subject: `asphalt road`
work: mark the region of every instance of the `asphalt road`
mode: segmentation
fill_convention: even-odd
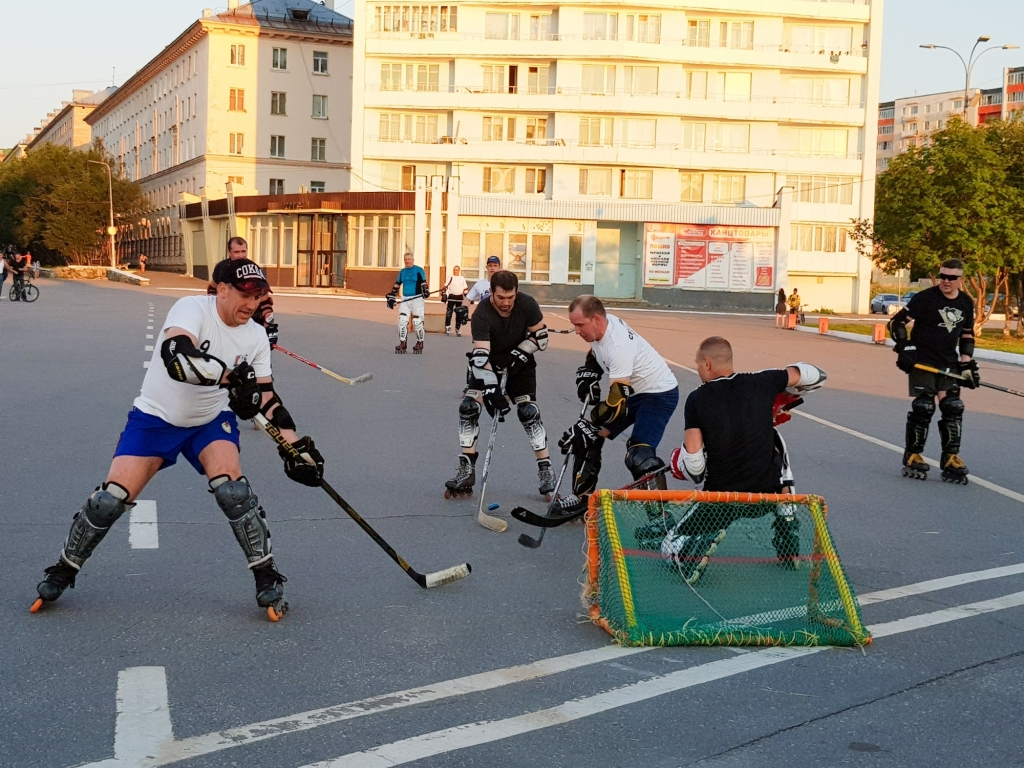
[[[825,422],[799,417],[784,427],[800,489],[828,499],[832,534],[876,640],[864,650],[617,649],[602,630],[580,619],[581,528],[552,530],[537,552],[516,545],[519,523],[500,536],[475,524],[475,500],[445,501],[442,484],[457,467],[456,417],[468,340],[429,335],[424,356],[395,356],[394,316],[380,302],[278,297],[283,345],[348,377],[372,370],[373,382],[349,388],[278,353],[274,361],[278,387],[299,425],[325,454],[330,482],[421,572],[470,561],[474,573],[454,586],[420,590],[321,492],[288,482],[273,444],[262,432],[243,429],[243,466],[268,514],[291,611],[275,625],[255,605],[252,578],[206,483],[184,461],[159,475],[141,497],[155,503],[156,525],[120,520],[63,599],[36,616],[28,613],[42,569],[54,561],[72,515],[102,479],[151,353],[145,350],[180,291],[40,280],[42,298],[30,306],[0,301],[1,553],[6,572],[0,601],[11,620],[0,642],[0,764],[20,768],[101,764],[107,766],[432,766],[487,767],[835,765],[868,766],[1024,765],[1019,714],[1024,706],[1024,489],[1020,469],[1024,402],[994,391],[968,392],[963,457],[986,487],[903,480],[897,453],[866,438],[900,444],[909,399],[890,350],[774,329],[772,318],[622,312],[668,359],[687,367],[701,338],[717,333],[733,340],[739,369],[755,369],[807,360],[829,371],[829,383],[800,410]],[[501,426],[488,493],[505,514],[518,503],[541,510],[532,452],[515,419]],[[579,413],[572,378],[586,347],[575,337],[558,336],[539,361],[540,406],[554,439]],[[617,443],[607,448],[602,486],[629,482]],[[1024,390],[1024,367],[982,366],[993,382]],[[675,445],[683,434],[680,408],[668,432]],[[677,366],[683,396],[698,379]],[[549,325],[567,329],[564,311],[551,310]],[[880,592],[910,585],[912,594]],[[926,454],[938,458],[936,434]]]

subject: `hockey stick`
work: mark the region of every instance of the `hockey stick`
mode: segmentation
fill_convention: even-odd
[[[447,584],[463,579],[471,573],[471,565],[466,563],[432,573],[422,574],[413,569],[340,495],[324,479],[320,485],[327,493],[413,580],[423,588],[430,588]],[[255,419],[268,435],[294,459],[302,460],[301,454],[284,438],[280,431],[261,414],[257,414]]]
[[[539,515],[522,507],[516,507],[510,513],[513,518],[523,523],[544,529],[558,527],[581,517],[586,511],[563,517],[554,518]],[[619,489],[619,491],[633,490],[668,472],[670,468],[666,466],[646,475]]]
[[[562,330],[558,329],[548,328],[549,333],[564,334],[574,334],[576,330]]]
[[[437,290],[433,291],[428,291],[426,297],[421,293],[414,296],[408,297],[401,300],[396,301],[396,305],[408,302],[414,300],[418,298],[426,298],[438,292]]]
[[[488,480],[490,460],[495,442],[498,422],[504,420],[502,415],[496,411],[493,418],[482,473],[482,479],[477,521],[480,525],[496,532],[504,532],[508,527],[507,521],[489,515],[484,512],[485,507],[486,485]],[[502,373],[501,390],[504,391],[508,373]]]
[[[948,370],[943,370],[917,363],[914,367],[921,370],[945,376],[962,381],[968,381],[972,379]],[[1020,397],[1024,397],[1024,392],[981,381],[980,386],[1011,394]]]
[[[360,384],[372,380],[373,374],[369,372],[352,379],[341,376],[276,344],[272,344],[272,348],[277,350],[346,384],[351,385]]]
[[[571,451],[567,453],[560,471],[558,477],[551,501],[544,517],[550,518],[554,510],[558,500],[558,492],[568,465],[569,461],[572,456]],[[518,539],[518,543],[523,546],[533,549],[540,548],[547,528],[542,528],[538,537],[535,539],[525,533],[521,534]],[[590,403],[590,396],[589,392],[584,400],[579,419],[583,418]]]

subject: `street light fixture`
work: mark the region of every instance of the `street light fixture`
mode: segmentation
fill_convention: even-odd
[[[975,52],[979,44],[991,41],[991,36],[983,35],[978,37],[967,60],[953,48],[932,44],[921,44],[920,48],[932,50],[942,49],[951,51],[959,58],[965,69],[965,85],[963,105],[963,113],[966,118],[969,98],[970,82],[974,66],[983,54],[989,51],[998,49],[1005,50],[1019,49],[1017,45],[1009,44],[998,46],[992,46],[981,51],[975,57]]]
[[[108,177],[109,207],[109,224],[107,231],[110,241],[110,253],[111,267],[116,269],[116,247],[115,242],[116,228],[114,225],[114,220],[112,190],[112,172],[109,164],[102,161],[89,160],[88,163],[102,165],[106,168]]]

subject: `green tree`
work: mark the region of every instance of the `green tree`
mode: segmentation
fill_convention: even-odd
[[[1024,230],[1018,212],[1024,199],[1024,191],[1009,183],[1010,170],[1004,151],[985,127],[975,128],[953,119],[947,128],[933,135],[927,147],[913,148],[894,159],[888,170],[877,177],[875,220],[854,220],[854,236],[861,251],[887,272],[900,267],[933,275],[942,261],[955,257],[965,262],[965,288],[975,301],[974,331],[979,335],[997,303],[993,301],[986,311],[986,296],[991,285],[996,298],[1007,290],[1011,271],[1019,265],[1024,248]]]
[[[995,150],[1003,159],[1005,163],[1007,185],[1011,187],[1024,199],[1024,120],[1018,119],[993,123],[988,126],[986,137]],[[1024,258],[1019,253],[1015,261],[1008,260],[1007,268],[1014,273],[1008,282],[1008,289],[1004,294],[1004,336],[1009,336],[1013,305],[1019,308],[1024,298],[1021,291],[1024,286]],[[1016,334],[1017,338],[1024,338],[1024,317],[1018,315]]]
[[[115,162],[98,147],[83,152],[45,144],[32,151],[22,160],[0,166],[0,240],[30,247],[35,252],[40,251],[51,260],[82,264],[104,247],[109,219],[108,181],[105,167],[89,161],[103,161],[115,168]],[[150,209],[139,185],[115,173],[113,180],[114,224],[120,229],[125,228]]]

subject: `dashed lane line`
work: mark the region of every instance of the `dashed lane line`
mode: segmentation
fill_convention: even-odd
[[[129,524],[129,542],[132,549],[155,549],[159,548],[156,501],[151,500],[137,500],[130,513]]]
[[[606,646],[600,648],[542,660],[529,664],[482,673],[426,686],[382,695],[179,740],[168,739],[140,768],[152,768],[265,740],[365,716],[377,714],[449,698],[483,692],[510,685],[654,650],[650,647],[632,648]],[[939,591],[966,584],[1024,573],[1024,563],[940,578],[860,595],[859,600],[862,606]],[[125,763],[108,760],[81,766],[81,768],[114,768]],[[758,652],[737,648],[731,649],[739,656],[756,656]]]

